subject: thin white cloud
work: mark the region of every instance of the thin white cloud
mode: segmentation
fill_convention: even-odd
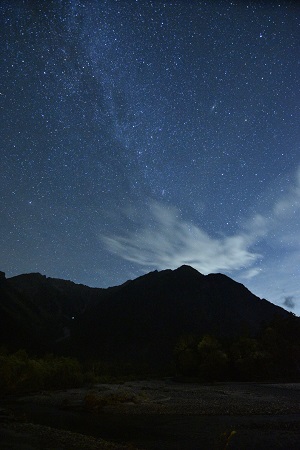
[[[256,222],[257,228],[261,233],[262,244],[267,244],[263,253],[263,257],[257,267],[253,267],[253,270],[258,269],[255,277],[247,276],[247,272],[241,273],[242,278],[247,279],[247,286],[258,296],[267,298],[280,305],[286,307],[285,298],[290,297],[294,298],[295,307],[294,312],[300,316],[300,284],[299,286],[300,275],[300,168],[299,168],[293,183],[281,194],[260,219]],[[252,231],[255,231],[256,226],[252,226]],[[251,221],[253,225],[255,221]]]
[[[254,268],[251,268],[242,273],[242,278],[249,280],[257,276],[261,271],[261,269],[256,267],[252,267]]]
[[[295,303],[294,313],[300,315],[300,290],[299,286],[300,250],[300,167],[292,184],[277,196],[263,212],[258,212],[251,218],[245,221],[235,235],[218,237],[213,237],[199,227],[183,219],[177,209],[155,202],[143,210],[134,209],[125,211],[125,215],[132,221],[134,231],[118,235],[100,236],[109,251],[128,261],[138,264],[146,272],[153,267],[160,270],[168,268],[174,269],[184,264],[191,265],[203,274],[221,271],[233,276],[237,279],[246,281],[248,288],[258,296],[266,298],[282,306],[287,306],[284,302],[286,297],[292,297]]]
[[[180,218],[178,211],[174,208],[170,208],[154,202],[147,213],[143,212],[143,223],[148,213],[148,225],[143,227],[136,232],[129,233],[125,236],[105,236],[101,238],[109,250],[127,260],[146,267],[155,267],[159,269],[176,268],[184,264],[192,265],[196,269],[205,274],[218,271],[231,271],[250,266],[261,256],[249,250],[253,240],[252,235],[242,232],[233,236],[226,236],[219,239],[211,237],[200,228]]]

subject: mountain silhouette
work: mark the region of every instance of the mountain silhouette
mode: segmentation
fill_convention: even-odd
[[[192,267],[184,265],[175,270],[154,271],[118,286],[106,289],[91,288],[64,280],[48,278],[40,274],[26,274],[6,279],[3,273],[0,279],[0,342],[10,348],[27,348],[34,351],[57,351],[81,357],[94,357],[121,361],[146,362],[151,361],[154,365],[162,365],[171,361],[173,349],[179,337],[186,334],[195,334],[200,336],[206,333],[211,333],[218,337],[232,337],[247,333],[255,336],[264,324],[268,323],[276,316],[288,317],[290,313],[266,300],[257,297],[241,284],[222,274],[211,274],[204,276]]]
[[[205,276],[189,266],[183,266],[175,270],[155,271],[128,282],[110,293],[104,302],[95,302],[83,315],[75,331],[78,341],[78,347],[85,341],[84,348],[99,352],[106,358],[113,355],[125,360],[151,361],[161,364],[170,357],[180,335],[191,334],[201,335],[211,333],[219,337],[233,337],[245,333],[254,335],[277,315],[286,316],[290,315],[284,309],[254,295],[243,285],[222,274],[212,274]]]
[[[73,317],[82,314],[89,303],[95,299],[100,297],[102,289],[95,289],[64,280],[49,278],[38,273],[25,274],[6,279],[4,273],[0,271],[0,343],[9,349],[24,348],[31,351],[41,353],[55,349],[55,342],[59,341],[68,334],[68,330]]]

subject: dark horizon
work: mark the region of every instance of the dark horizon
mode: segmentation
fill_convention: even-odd
[[[113,288],[120,287],[129,283],[129,282],[133,282],[144,277],[151,276],[151,274],[167,272],[174,272],[185,269],[191,270],[204,277],[215,276],[221,275],[225,277],[232,281],[242,285],[244,287],[253,295],[260,300],[266,301],[273,305],[278,306],[287,312],[293,312],[294,315],[298,317],[291,309],[294,309],[285,307],[287,305],[277,305],[270,299],[259,297],[249,289],[245,283],[241,283],[233,278],[227,275],[220,272],[212,273],[205,275],[200,272],[192,266],[185,264],[175,269],[168,269],[158,270],[156,269],[147,273],[140,275],[135,278],[130,278],[119,284],[105,287],[101,286],[92,286],[86,285],[82,283],[78,283],[70,279],[66,279],[59,277],[52,277],[45,274],[39,272],[35,272],[23,273],[15,275],[11,277],[7,277],[3,271],[0,271],[0,275],[4,274],[5,278],[8,280],[19,277],[25,276],[40,276],[46,279],[50,279],[57,280],[64,282],[69,282],[76,285],[80,285],[88,288],[97,289],[103,290]]]

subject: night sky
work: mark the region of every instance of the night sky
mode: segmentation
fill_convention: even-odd
[[[300,7],[295,6],[297,2],[275,1],[186,1],[116,0],[57,1],[9,0],[0,3],[0,78],[1,139],[0,190],[0,268],[8,277],[23,273],[35,272],[97,287],[117,285],[155,269],[175,268],[183,264],[190,264],[202,273],[221,272],[244,284],[255,294],[300,314],[300,126],[299,103]]]

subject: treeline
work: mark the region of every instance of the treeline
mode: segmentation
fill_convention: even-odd
[[[11,353],[3,348],[0,351],[0,395],[13,394],[20,394],[45,390],[63,389],[80,387],[87,384],[124,382],[125,381],[149,376],[149,371],[148,366],[135,365],[130,363],[109,362],[97,360],[92,360],[80,361],[74,357],[57,356],[50,354],[40,357],[31,356],[24,349]]]
[[[20,350],[14,353],[10,354],[4,350],[0,351],[0,394],[16,394],[41,390],[44,389],[61,389],[81,386],[85,380],[85,375],[80,364],[76,359],[68,357],[59,357],[52,355],[47,355],[43,358],[30,357],[25,350]]]
[[[196,378],[200,381],[277,381],[299,381],[300,375],[300,319],[292,314],[288,319],[277,318],[268,326],[263,329],[255,338],[247,335],[234,339],[218,339],[212,335],[197,336],[193,335],[182,336],[175,348],[174,352],[176,371],[179,376]]]
[[[193,335],[185,335],[180,338],[174,350],[175,372],[177,376],[203,381],[300,381],[300,318],[292,315],[286,319],[277,319],[267,326],[255,337],[246,334],[236,339],[218,339],[212,335],[197,336]],[[166,371],[154,371],[150,361],[143,365],[134,363],[114,362],[109,363],[96,360],[83,361],[79,362],[76,358],[49,354],[41,358],[29,355],[25,350],[10,353],[4,349],[0,350],[0,395],[11,394],[17,394],[49,389],[63,389],[79,387],[85,384],[116,382],[135,379],[171,375],[170,368]]]

